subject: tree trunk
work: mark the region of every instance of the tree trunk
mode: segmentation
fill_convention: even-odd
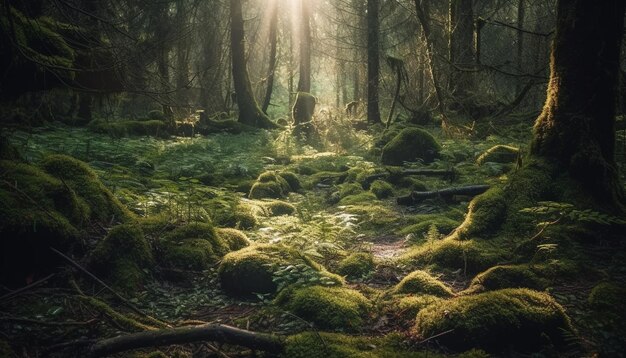
[[[297,91],[300,92],[305,92],[309,93],[311,90],[311,29],[310,25],[311,13],[311,5],[309,0],[301,0],[301,23],[300,46],[300,70]]]
[[[275,72],[277,63],[277,38],[278,30],[277,32],[278,20],[278,0],[274,0],[269,14],[270,18],[269,40],[270,44],[270,49],[268,71],[266,76],[267,84],[265,95],[262,105],[262,111],[266,114],[270,104],[274,83]]]
[[[239,108],[239,122],[248,125],[261,128],[274,128],[276,126],[262,111],[252,93],[252,88],[247,69],[245,51],[244,24],[242,11],[241,0],[230,0],[231,32],[231,43],[232,73],[236,96],[237,103]]]
[[[549,158],[563,166],[573,178],[581,182],[593,197],[599,201],[623,209],[623,195],[614,158],[615,146],[615,118],[616,96],[621,38],[623,34],[624,0],[595,1],[591,0],[559,0],[557,6],[557,24],[551,59],[551,71],[546,103],[534,126],[534,136],[531,148],[531,155]]]
[[[176,44],[176,97],[177,101],[176,105],[179,107],[189,107],[187,102],[189,98],[187,89],[189,86],[189,60],[190,34],[187,21],[188,21],[188,14],[183,0],[178,0],[176,4],[177,9],[176,22],[181,34]]]
[[[371,124],[381,123],[379,103],[379,92],[378,94],[380,65],[379,42],[379,0],[367,0],[367,79],[368,77],[367,86],[367,121]]]
[[[524,32],[523,32],[525,16],[524,0],[518,0],[517,19],[517,25],[518,29],[517,34],[517,54],[516,58],[517,64],[517,69],[520,74],[523,73],[524,65],[523,67]],[[517,88],[517,93],[519,93],[523,87],[522,81],[518,81]]]
[[[201,43],[201,55],[198,67],[198,71],[200,79],[200,104],[207,114],[210,114],[227,108],[225,102],[223,85],[222,83],[224,71],[229,69],[227,58],[224,54],[223,41],[220,35],[222,31],[220,24],[222,23],[221,18],[225,11],[222,4],[201,4],[201,15],[202,23],[207,25],[200,30],[203,40]]]
[[[450,94],[458,99],[454,102],[463,102],[470,96],[473,91],[474,83],[473,73],[468,70],[472,69],[475,62],[474,55],[474,26],[472,0],[450,0],[449,6],[449,60],[451,65],[451,69],[449,83]]]

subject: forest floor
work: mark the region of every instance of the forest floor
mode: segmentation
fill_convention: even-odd
[[[495,134],[479,139],[444,139],[438,128],[428,128],[441,144],[441,158],[429,164],[417,162],[405,163],[405,168],[454,171],[454,177],[414,176],[368,188],[363,179],[374,174],[389,174],[388,169],[380,164],[379,155],[372,147],[377,138],[366,132],[350,132],[350,146],[344,149],[327,142],[324,151],[299,145],[287,133],[262,131],[183,138],[126,137],[116,138],[82,129],[55,125],[23,131],[13,130],[9,139],[28,163],[39,163],[48,154],[65,154],[86,162],[106,187],[138,217],[157,217],[176,224],[197,222],[240,228],[253,244],[284,245],[316,261],[329,271],[347,276],[346,287],[360,292],[374,307],[358,327],[335,327],[323,330],[369,337],[385,337],[392,333],[400,333],[402,343],[410,335],[415,313],[402,305],[407,295],[395,297],[391,294],[406,275],[418,268],[428,272],[456,296],[469,288],[476,275],[465,266],[444,267],[434,260],[415,267],[404,258],[413,250],[436,244],[463,222],[472,196],[427,199],[410,206],[397,205],[396,198],[414,191],[434,190],[482,184],[493,186],[504,182],[517,169],[514,162],[476,164],[476,158],[493,146],[503,144],[526,150],[530,139],[531,123],[492,129]],[[128,307],[67,259],[63,264],[66,270],[49,277],[22,291],[0,290],[0,339],[9,342],[18,356],[33,357],[48,353],[61,356],[71,354],[63,343],[103,338],[134,331],[106,310],[98,313],[75,300],[77,295],[96,297],[109,304],[112,310],[129,314]],[[173,272],[157,270],[134,291],[121,293],[139,310],[162,321],[183,325],[187,321],[217,322],[255,331],[290,335],[319,326],[276,303],[272,293],[262,293],[246,298],[232,297],[221,288],[217,261],[203,271]],[[577,331],[578,346],[569,355],[600,353],[608,355],[623,354],[623,324],[615,324],[615,317],[598,317],[590,307],[588,296],[602,278],[596,274],[552,281],[542,288],[564,306]],[[296,208],[283,216],[272,212],[273,200],[247,198],[257,177],[268,172],[294,172],[302,186],[280,199]],[[612,247],[593,246],[597,260],[593,266],[612,281],[626,283],[626,266],[617,264]],[[236,348],[197,344],[159,348],[168,356],[235,356]],[[430,355],[459,353],[437,345],[436,340],[425,339],[410,346],[402,346],[397,350],[416,350]],[[355,253],[370,254],[374,264],[355,274],[345,274],[346,258]],[[377,353],[377,347],[360,347],[353,343],[353,350],[367,356],[402,356],[391,350]],[[93,229],[87,246],[96,244],[111,228],[102,227]],[[246,222],[232,220],[232,210],[244,210],[249,216]],[[472,351],[465,356],[488,356],[483,351]],[[331,346],[335,336],[324,336]],[[75,260],[82,267],[87,264],[76,256]],[[285,280],[308,279],[296,275]],[[414,313],[407,319],[405,310]]]

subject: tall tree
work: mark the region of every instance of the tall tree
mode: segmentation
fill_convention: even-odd
[[[231,32],[231,43],[232,73],[239,112],[239,122],[252,126],[262,128],[272,128],[276,126],[262,111],[253,95],[252,87],[247,70],[245,48],[244,25],[242,10],[241,0],[230,0]]]
[[[268,70],[266,76],[266,90],[262,105],[262,111],[267,114],[267,110],[270,104],[272,94],[277,63],[277,53],[278,31],[278,0],[272,0],[270,9],[268,14],[270,19],[269,37],[270,48]]]
[[[475,64],[474,51],[474,30],[473,7],[472,0],[450,0],[449,7],[449,59],[451,66],[449,81],[449,86],[450,94],[457,99],[456,103],[463,102],[470,95],[473,90],[474,75],[470,70]]]
[[[301,0],[301,18],[300,22],[301,26],[300,31],[300,59],[299,78],[297,90],[300,92],[311,92],[311,11],[311,0]]]
[[[556,161],[575,179],[582,183],[585,189],[599,202],[623,208],[623,195],[614,158],[615,146],[615,115],[620,49],[624,26],[624,0],[607,0],[599,2],[592,0],[559,0],[557,6],[557,24],[550,65],[550,78],[545,105],[535,124],[531,154]]]
[[[379,93],[378,93],[380,69],[380,46],[379,39],[380,35],[379,12],[379,0],[367,0],[367,80],[367,119],[368,123],[381,123],[379,103]]]

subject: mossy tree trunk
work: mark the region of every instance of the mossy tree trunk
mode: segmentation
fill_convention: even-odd
[[[372,124],[381,123],[379,103],[379,93],[378,93],[380,69],[379,30],[379,0],[367,0],[367,80],[367,121]]]
[[[247,69],[245,51],[244,24],[242,9],[241,0],[230,0],[231,32],[231,46],[232,68],[233,81],[235,89],[237,103],[239,108],[239,122],[248,125],[261,128],[274,128],[276,126],[262,111],[253,95],[252,88]]]
[[[624,0],[595,1],[591,0],[559,0],[557,6],[557,27],[551,55],[551,71],[546,101],[542,112],[535,123],[531,155],[546,158],[557,163],[574,179],[580,182],[595,200],[623,210],[623,193],[614,159],[615,145],[615,115],[620,49],[624,26]]]

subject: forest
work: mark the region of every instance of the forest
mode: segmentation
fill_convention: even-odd
[[[0,0],[0,358],[69,357],[185,358],[512,357],[625,357],[626,345],[626,1],[615,0]]]

